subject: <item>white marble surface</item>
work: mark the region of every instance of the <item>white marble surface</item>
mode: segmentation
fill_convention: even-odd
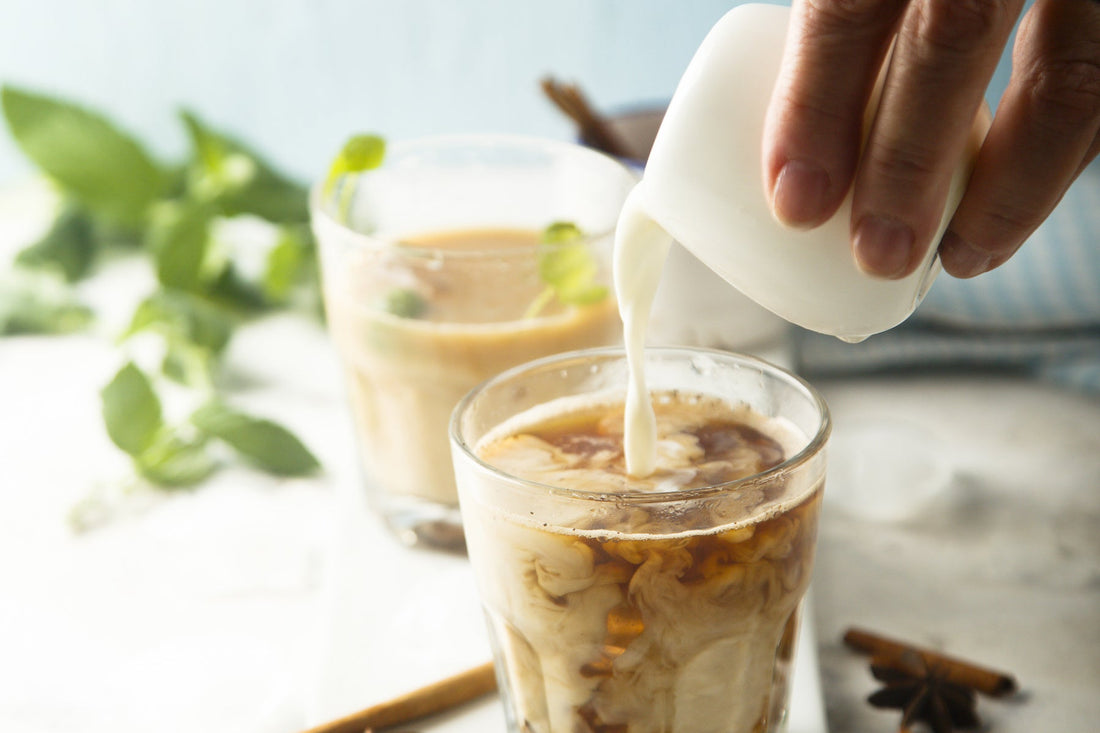
[[[857,733],[891,730],[898,716],[873,710],[861,700],[875,688],[864,659],[849,652],[839,641],[846,627],[860,625],[1016,674],[1022,692],[1008,701],[979,700],[978,713],[996,733],[1062,732],[1089,733],[1100,723],[1100,400],[1019,377],[940,374],[819,382],[836,418],[837,450],[833,452],[816,575],[817,624],[829,721],[833,730]],[[839,450],[847,435],[876,424],[907,443],[879,444],[866,475],[875,477],[880,494],[911,479],[915,463],[896,454],[917,451],[933,469],[917,476],[926,496],[890,521],[875,518],[879,509],[865,498],[852,505],[845,496],[852,490],[851,452]],[[939,490],[927,491],[929,476],[940,477]]]

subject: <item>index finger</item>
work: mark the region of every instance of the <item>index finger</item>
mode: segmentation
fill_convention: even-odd
[[[906,0],[795,0],[781,69],[766,117],[763,150],[764,183],[776,217],[789,226],[814,227],[829,219],[841,204],[851,184],[859,155],[864,112]]]

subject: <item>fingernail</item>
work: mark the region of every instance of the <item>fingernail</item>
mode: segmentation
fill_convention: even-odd
[[[827,172],[816,164],[800,160],[789,160],[778,173],[773,193],[773,210],[776,217],[784,225],[803,228],[818,224],[825,213],[826,197],[830,181]]]
[[[910,227],[894,219],[877,215],[867,215],[860,220],[854,239],[853,247],[858,267],[868,274],[889,279],[901,277],[908,268],[914,244],[914,236]]]
[[[942,239],[940,246],[940,256],[943,267],[951,275],[961,278],[969,278],[981,274],[989,269],[992,263],[991,255],[974,248],[953,231],[947,231]]]

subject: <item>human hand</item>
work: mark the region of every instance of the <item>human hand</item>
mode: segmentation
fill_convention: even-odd
[[[813,228],[832,217],[854,181],[851,228],[853,253],[860,269],[883,278],[899,278],[913,272],[938,228],[955,163],[963,153],[971,123],[1025,0],[795,0],[784,60],[768,112],[764,140],[764,179],[776,217],[790,226]],[[1070,184],[1100,150],[1100,0],[1037,0],[1021,22],[1013,52],[1013,71],[959,207],[939,245],[944,270],[957,277],[971,277],[1004,264],[1054,208]],[[896,37],[879,109],[860,157],[863,112],[896,31]]]

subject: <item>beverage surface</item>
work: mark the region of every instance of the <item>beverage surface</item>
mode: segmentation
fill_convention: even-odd
[[[568,398],[552,402],[509,421],[488,434],[477,451],[483,460],[514,476],[558,487],[600,493],[657,492],[696,489],[726,483],[761,473],[783,462],[785,451],[782,441],[796,443],[788,428],[778,420],[769,420],[745,406],[732,406],[720,399],[701,395],[666,392],[651,395],[655,419],[655,470],[647,477],[630,476],[624,450],[624,405],[620,402],[598,402],[585,404]]]

